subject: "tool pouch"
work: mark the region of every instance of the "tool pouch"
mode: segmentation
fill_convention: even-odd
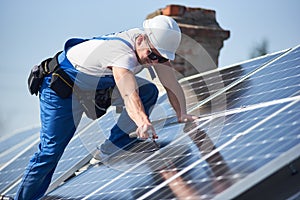
[[[105,114],[107,109],[111,104],[111,100],[112,88],[103,89],[94,91],[86,91],[82,90],[75,84],[64,70],[59,67],[52,73],[52,78],[50,84],[50,88],[55,91],[58,96],[62,98],[67,98],[73,93],[75,94],[83,108],[85,113],[87,117],[94,120],[100,117]]]
[[[49,58],[45,60],[39,65],[35,65],[31,70],[28,79],[28,87],[29,91],[31,94],[32,96],[33,94],[37,95],[42,84],[44,77],[46,74],[44,70],[44,66],[48,65],[49,61],[52,59],[50,58]]]
[[[50,84],[50,88],[54,91],[55,91],[58,96],[62,98],[67,98],[71,95],[73,91],[73,87],[74,83],[65,71],[59,67],[52,73],[52,76]]]
[[[95,92],[85,91],[79,91],[78,87],[75,86],[75,90],[77,94],[79,93],[78,97],[81,104],[87,117],[94,120],[98,118],[99,118],[106,113],[106,111],[111,104],[111,96],[113,88],[109,88],[100,90],[96,90]]]
[[[42,61],[40,65],[35,65],[31,70],[28,79],[28,86],[29,92],[30,92],[32,96],[33,94],[37,95],[43,82],[44,77],[49,74],[56,70],[59,64],[58,63],[58,55],[62,52],[60,51],[52,58],[48,58],[43,61]]]

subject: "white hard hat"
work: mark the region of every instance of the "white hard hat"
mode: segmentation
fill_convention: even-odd
[[[159,15],[152,18],[144,21],[143,26],[144,30],[148,37],[151,43],[158,51],[161,55],[162,56],[168,59],[173,60],[175,59],[175,53],[180,43],[181,39],[181,31],[177,23],[173,18],[163,15]]]

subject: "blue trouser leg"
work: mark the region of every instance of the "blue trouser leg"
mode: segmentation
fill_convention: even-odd
[[[77,101],[71,97],[66,99],[62,99],[56,95],[56,93],[48,87],[50,81],[50,77],[46,77],[43,84],[40,95],[40,104],[41,120],[40,143],[38,147],[38,151],[32,158],[26,170],[16,195],[16,199],[24,199],[33,200],[42,197],[46,191],[49,185],[56,166],[63,153],[65,148],[74,134],[77,126],[79,124],[82,113],[82,109]]]
[[[104,152],[110,151],[108,150],[107,150],[105,146],[110,146],[109,143],[111,142],[119,148],[123,148],[130,147],[130,143],[131,144],[137,141],[134,139],[130,138],[128,134],[136,130],[137,127],[133,121],[129,116],[126,110],[127,109],[124,109],[121,114],[116,125],[111,129],[111,134],[109,138],[109,141],[107,141],[103,144],[101,148]],[[158,90],[156,86],[152,83],[140,78],[137,78],[137,82],[139,86],[139,95],[143,104],[146,114],[149,116],[151,109],[155,104],[158,96]]]

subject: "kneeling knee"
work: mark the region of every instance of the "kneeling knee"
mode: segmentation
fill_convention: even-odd
[[[140,90],[144,91],[139,94],[143,96],[147,99],[150,100],[150,99],[156,101],[158,97],[159,91],[155,84],[151,83],[149,83],[140,87]]]

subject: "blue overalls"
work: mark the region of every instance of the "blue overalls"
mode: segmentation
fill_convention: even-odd
[[[73,136],[79,123],[83,113],[83,109],[75,95],[71,95],[70,97],[63,99],[58,96],[49,86],[51,79],[51,74],[45,77],[41,88],[39,92],[40,104],[40,116],[41,120],[40,141],[37,152],[32,157],[26,169],[16,195],[15,199],[21,200],[25,199],[30,200],[34,200],[42,197],[45,193],[51,181],[52,176],[59,160],[64,152],[65,148]],[[115,82],[113,76],[100,77],[93,77],[78,71],[75,69],[65,56],[67,49],[59,55],[58,59],[61,66],[70,77],[86,89],[92,85],[91,89],[95,89],[94,85],[97,80],[97,89],[103,89],[115,86]],[[123,148],[129,144],[136,141],[127,135],[137,128],[135,124],[128,115],[124,108],[116,125],[111,130],[109,141],[118,147]],[[143,82],[143,85],[139,89],[139,94],[147,115],[149,115],[150,110],[156,102],[158,95],[158,91],[155,85],[145,80],[137,79],[137,82]],[[122,124],[127,124],[126,129],[124,129]]]

